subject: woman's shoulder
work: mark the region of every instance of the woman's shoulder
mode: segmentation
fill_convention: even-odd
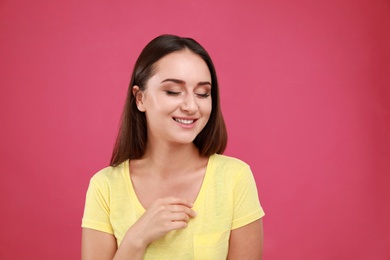
[[[218,173],[218,175],[222,176],[222,175],[229,178],[238,178],[239,176],[246,175],[245,173],[249,173],[251,174],[250,166],[245,162],[237,158],[229,156],[217,154],[216,154],[212,156],[212,165],[211,167],[212,171]]]
[[[214,164],[221,166],[231,167],[236,168],[242,168],[249,167],[249,165],[245,162],[237,158],[225,155],[219,154],[214,154],[213,157]]]
[[[124,178],[125,174],[126,166],[127,161],[124,162],[116,166],[109,166],[104,168],[100,170],[92,176],[91,181],[91,182],[100,183],[109,183],[119,179]]]

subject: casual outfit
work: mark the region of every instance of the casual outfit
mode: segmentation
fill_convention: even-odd
[[[245,163],[237,159],[222,155],[215,154],[210,156],[202,185],[193,207],[198,214],[188,222],[188,226],[184,229],[171,231],[162,238],[149,244],[145,252],[144,259],[214,259],[226,259],[228,253],[229,239],[231,230],[244,226],[264,216],[263,210],[259,202],[256,186],[250,167]],[[82,222],[82,227],[97,230],[111,234],[115,236],[119,247],[127,231],[143,214],[145,210],[139,201],[132,185],[129,169],[129,160],[115,167],[108,167],[95,174],[91,179],[87,194],[84,215]]]

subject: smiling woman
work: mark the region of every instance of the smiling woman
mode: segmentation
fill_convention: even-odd
[[[186,144],[191,143],[206,125],[210,117],[212,106],[212,101],[210,96],[211,88],[211,76],[207,66],[203,59],[189,50],[184,50],[175,52],[165,56],[155,63],[155,74],[148,80],[146,89],[140,91],[140,86],[133,86],[132,90],[135,97],[138,110],[145,113],[147,124],[148,142],[150,147],[159,147],[167,142]]]
[[[202,46],[192,39],[169,35],[163,35],[154,39],[144,48],[135,65],[128,92],[120,129],[113,153],[110,166],[95,174],[91,180],[87,195],[83,220],[82,259],[261,259],[263,235],[261,218],[265,215],[260,205],[254,180],[249,166],[240,160],[222,155],[227,143],[227,136],[219,102],[219,88],[214,66],[209,56]]]

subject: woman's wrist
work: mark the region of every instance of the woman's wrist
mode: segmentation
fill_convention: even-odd
[[[144,238],[140,232],[135,232],[137,231],[133,229],[135,228],[134,226],[130,228],[126,234],[122,242],[134,249],[139,250],[145,250],[148,244],[148,243]]]
[[[124,238],[121,244],[118,249],[114,259],[128,259],[130,255],[132,260],[133,259],[143,259],[144,254],[147,246],[147,242],[146,244],[141,237],[137,236],[132,236],[132,234],[128,232]]]

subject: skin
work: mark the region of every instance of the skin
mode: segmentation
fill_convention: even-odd
[[[138,109],[146,114],[148,137],[147,149],[142,159],[130,161],[131,180],[139,201],[146,210],[144,214],[127,232],[118,249],[114,235],[90,229],[83,228],[82,235],[82,259],[128,259],[130,255],[132,259],[142,259],[148,245],[173,230],[184,229],[196,214],[192,207],[200,189],[206,169],[208,158],[202,157],[192,142],[209,120],[212,104],[210,93],[212,84],[210,73],[206,64],[201,58],[188,50],[168,54],[156,63],[156,73],[148,80],[145,91],[140,91],[138,86],[133,87]],[[242,227],[231,231],[228,259],[261,259],[263,238],[262,231],[262,222],[259,220]]]
[[[157,62],[157,73],[148,80],[146,90],[140,93],[138,86],[133,87],[133,92],[137,93],[137,105],[139,110],[145,112],[147,121],[148,135],[148,148],[156,149],[162,145],[167,148],[173,145],[180,146],[191,146],[192,142],[200,131],[204,128],[210,116],[212,103],[210,94],[211,88],[211,77],[206,63],[198,56],[188,51],[182,51],[169,54]],[[172,118],[183,119],[195,119],[196,123],[188,125],[178,123]]]

